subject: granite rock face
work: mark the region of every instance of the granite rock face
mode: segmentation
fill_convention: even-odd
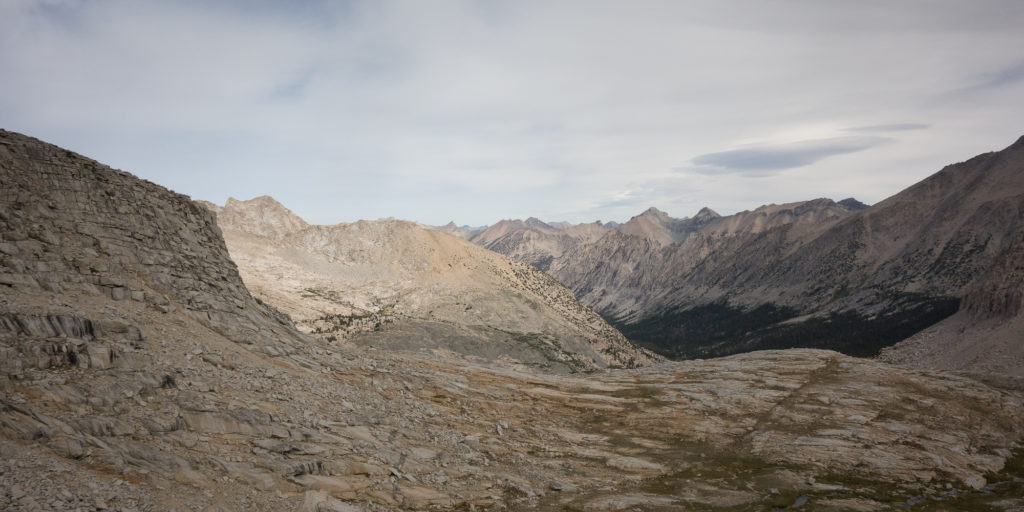
[[[183,196],[68,151],[7,131],[0,132],[0,180],[5,184],[0,192],[0,251],[0,285],[10,290],[80,295],[120,302],[136,302],[163,313],[177,310],[220,331],[239,343],[266,345],[272,351],[288,349],[280,341],[296,335],[285,316],[255,301],[244,286],[223,242],[214,214]]]
[[[253,234],[270,238],[281,237],[304,229],[310,226],[303,219],[282,205],[270,196],[261,196],[250,200],[240,201],[234,198],[228,198],[223,208],[207,201],[196,201],[217,214],[219,226],[245,226],[247,230]]]

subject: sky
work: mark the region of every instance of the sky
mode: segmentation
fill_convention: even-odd
[[[187,195],[221,204],[229,197],[273,196],[309,222],[324,224],[393,217],[434,224],[488,225],[505,218],[537,217],[549,221],[624,221],[653,205],[675,217],[693,216],[704,205],[726,215],[764,205],[825,197],[877,203],[950,164],[1010,145],[1024,133],[1024,4],[1018,0],[789,1],[785,0],[588,1],[515,1],[1,0],[0,5],[0,127],[48,141]]]

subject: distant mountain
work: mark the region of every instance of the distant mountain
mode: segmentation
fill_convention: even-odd
[[[565,227],[555,227],[532,217],[526,221],[516,220],[503,220],[472,236],[469,240],[473,243],[518,260],[528,263],[541,270],[547,270],[553,260],[579,244],[595,241],[606,233],[608,229],[599,223],[582,224]]]
[[[760,207],[752,211],[743,211],[723,219],[712,212],[707,216],[708,220],[703,225],[702,233],[716,237],[728,237],[740,235],[755,235],[776,228],[792,225],[798,229],[805,227],[822,226],[845,217],[862,209],[858,206],[852,207],[841,202],[837,203],[827,199],[815,199],[815,200],[777,205],[773,204]],[[705,209],[694,218],[700,218]],[[712,226],[711,220],[716,221]],[[858,204],[863,204],[852,200]]]
[[[848,208],[853,211],[857,211],[869,208],[869,205],[861,202],[851,197],[838,202],[839,204]]]
[[[675,357],[707,357],[766,348],[807,347],[831,348],[855,355],[872,355],[923,330],[907,348],[886,351],[891,360],[929,359],[937,366],[1008,371],[1024,367],[1024,351],[997,340],[1020,339],[1021,269],[1024,264],[1024,142],[1019,141],[1002,152],[984,154],[946,169],[871,208],[852,198],[836,202],[826,199],[766,206],[722,218],[706,208],[691,219],[679,220],[652,208],[590,242],[579,243],[554,257],[544,268],[572,289],[581,301],[600,312],[629,337]],[[953,333],[967,329],[981,338],[969,346],[998,346],[1000,350],[965,349]],[[522,248],[511,243],[493,248],[521,258]],[[961,348],[938,348],[926,355],[939,339]],[[512,242],[519,234],[510,230],[503,238]]]
[[[852,209],[823,198],[809,202],[767,206],[723,218],[710,208],[703,208],[691,218],[674,218],[653,207],[613,229],[599,223],[578,225],[561,232],[530,227],[519,221],[504,221],[471,239],[475,243],[547,270],[571,287],[582,300],[619,322],[634,320],[663,306],[659,301],[672,290],[667,287],[671,280],[690,270],[710,256],[712,251],[732,245],[741,245],[746,240],[773,228],[790,225],[799,226],[797,232],[810,226],[823,224],[853,213]],[[571,236],[580,231],[587,236]]]
[[[717,214],[709,209],[701,210],[706,215],[690,220],[676,219],[656,208],[652,207],[614,229],[622,234],[642,238],[653,241],[660,245],[666,245],[683,240],[688,235],[704,223],[717,217]]]
[[[534,217],[530,217],[523,223],[527,226],[542,229],[550,230],[554,230],[558,229]]]
[[[450,221],[448,224],[441,226],[436,226],[424,225],[425,228],[447,233],[467,240],[475,234],[485,230],[488,226],[471,226],[465,225],[459,226],[454,223],[454,221]]]
[[[291,212],[269,197],[246,201],[231,201],[218,211],[218,222],[244,280],[258,297],[290,314],[300,328],[324,338],[401,349],[442,348],[483,357],[510,357],[528,364],[559,370],[583,370],[609,366],[638,366],[658,359],[634,347],[592,311],[579,304],[570,291],[549,276],[532,267],[478,247],[466,241],[413,223],[391,219],[312,227],[302,222],[281,222]],[[281,229],[282,224],[300,229]]]

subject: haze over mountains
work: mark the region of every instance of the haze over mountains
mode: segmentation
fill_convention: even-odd
[[[270,198],[230,202],[216,214],[189,198],[30,137],[0,130],[0,482],[0,508],[19,510],[204,510],[393,511],[440,509],[580,510],[772,510],[791,507],[848,511],[903,509],[907,503],[933,503],[949,509],[1017,510],[1023,507],[1020,442],[1024,433],[1024,394],[944,372],[921,372],[822,350],[764,351],[705,361],[661,362],[634,369],[600,369],[572,375],[506,358],[475,357],[450,350],[394,350],[383,342],[400,327],[367,333],[381,338],[357,342],[343,331],[307,336],[268,301],[302,312],[327,307],[364,308],[356,300],[391,300],[396,326],[409,319],[458,327],[507,321],[548,328],[562,341],[607,329],[542,273],[448,235],[396,220],[310,227]],[[981,279],[967,280],[964,315],[1013,318],[1020,269],[1003,256],[1020,252],[1019,232],[1009,231]],[[477,318],[446,306],[461,293],[508,308]],[[1009,180],[986,202],[1011,218]],[[425,329],[420,333],[441,349],[451,332]],[[813,241],[822,236],[813,224],[787,223]],[[984,157],[995,171],[1010,163],[997,154]],[[294,293],[313,281],[322,287],[304,297]],[[863,213],[832,221],[826,233]],[[797,206],[774,212],[798,219]],[[435,316],[415,317],[426,306]]]
[[[546,269],[630,337],[678,357],[706,357],[759,349],[801,346],[832,348],[856,355],[872,355],[956,313],[955,317],[915,338],[914,348],[887,350],[887,359],[938,367],[1020,374],[1024,369],[1024,344],[1020,344],[1020,267],[1020,238],[1024,225],[1024,139],[1001,151],[985,154],[951,166],[871,208],[851,198],[838,202],[825,199],[763,207],[722,218],[707,207],[690,219],[675,219],[654,208],[613,229],[597,226],[598,233],[585,241],[557,230],[546,230],[506,221],[472,237],[474,242]],[[961,339],[966,328],[972,341]]]

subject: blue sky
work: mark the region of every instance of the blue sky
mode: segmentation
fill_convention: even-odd
[[[652,205],[682,218],[706,206],[727,214],[765,204],[826,197],[877,202],[952,163],[1007,146],[1024,132],[1024,1],[805,2],[801,1],[365,1],[223,1],[5,0],[0,3],[0,126],[53,142],[196,198],[214,201],[270,194],[311,222],[332,223],[392,216],[429,223],[489,224],[501,219],[533,216],[552,221],[625,220]]]

